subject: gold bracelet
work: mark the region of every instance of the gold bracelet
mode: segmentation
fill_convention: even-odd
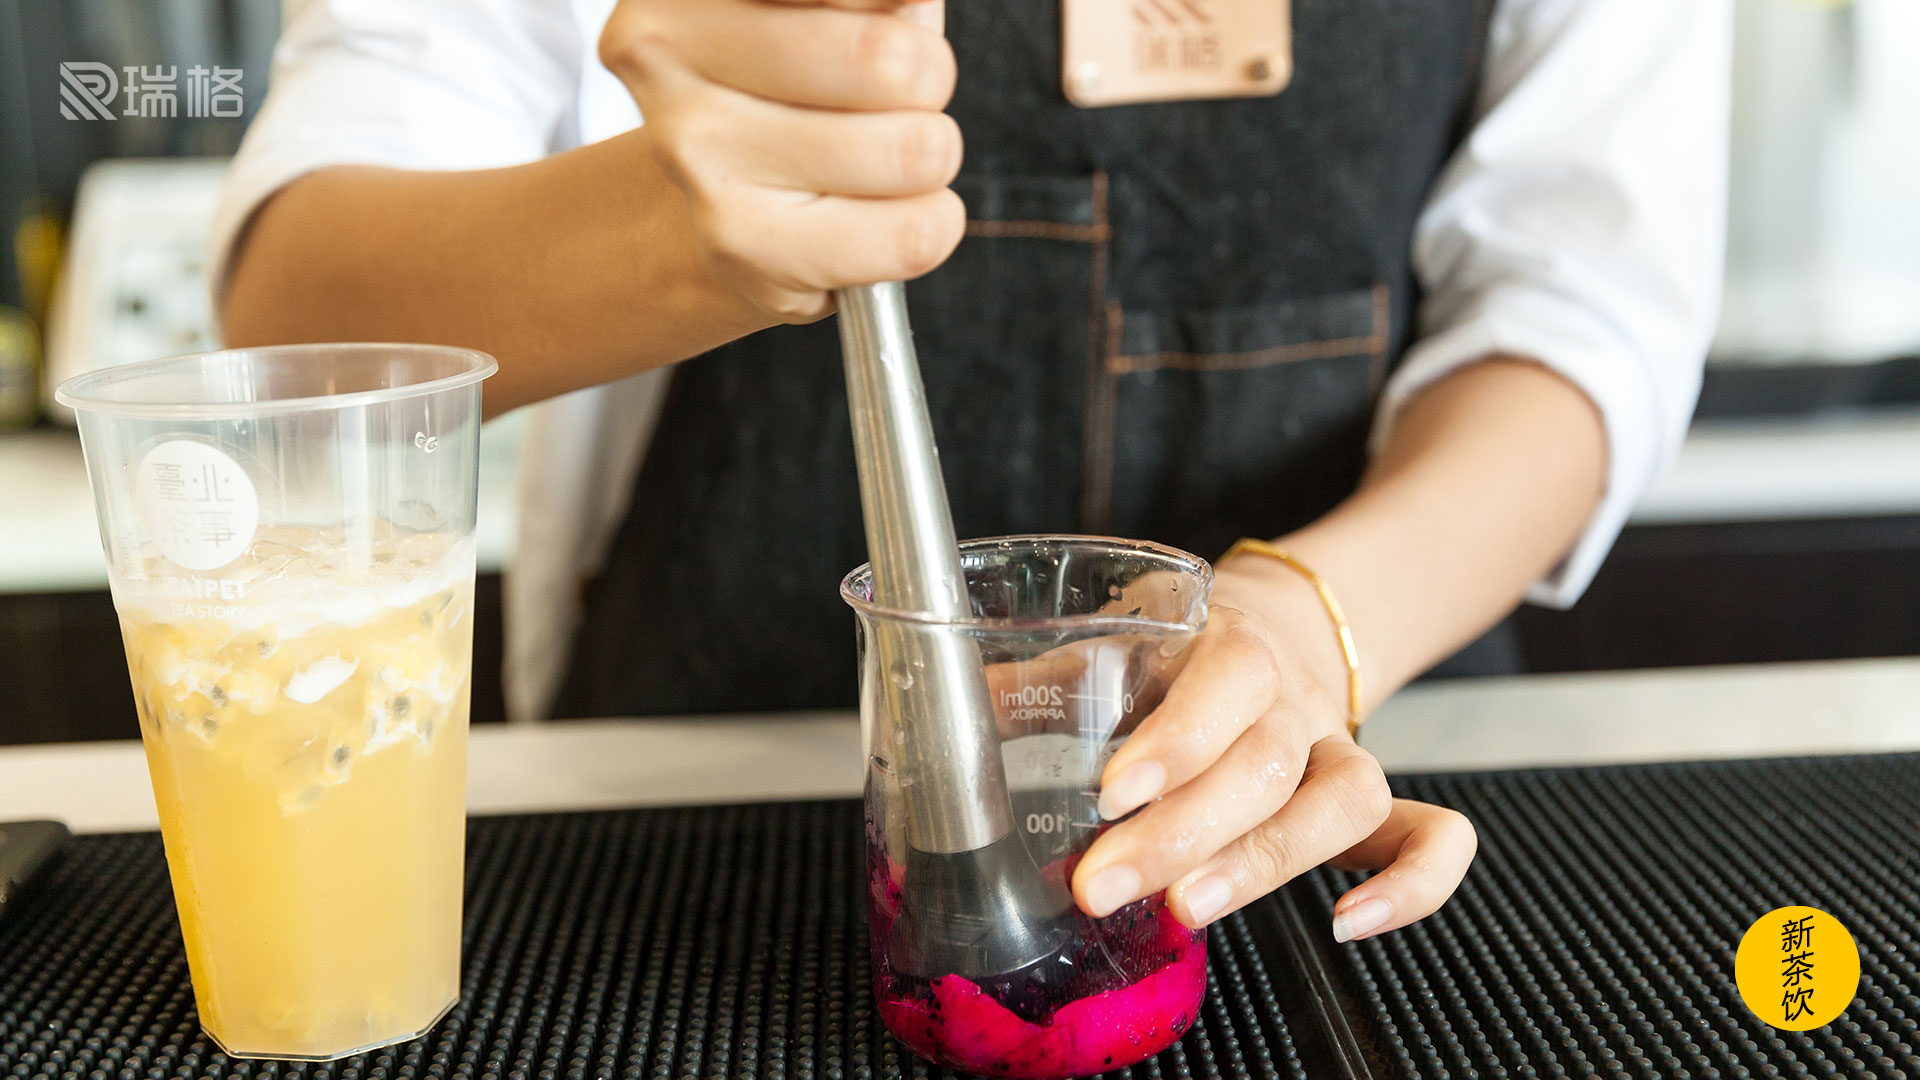
[[[1360,663],[1351,630],[1343,610],[1327,582],[1309,566],[1285,549],[1267,541],[1251,538],[1243,538],[1236,542],[1219,560],[1221,564],[1246,551],[1275,559],[1301,575],[1312,585],[1334,625],[1348,677],[1349,734],[1357,740],[1362,721],[1362,680]]]

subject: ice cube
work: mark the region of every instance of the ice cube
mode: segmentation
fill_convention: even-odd
[[[445,564],[451,548],[451,538],[443,532],[423,532],[407,534],[399,540],[394,549],[395,555],[394,564],[407,570],[411,578],[418,578],[437,571]]]
[[[430,503],[419,499],[409,499],[402,502],[395,508],[394,519],[395,524],[403,529],[418,533],[425,533],[439,531],[445,529],[445,520],[438,510]]]
[[[152,658],[153,670],[156,679],[161,685],[172,686],[181,682],[186,676],[191,667],[192,662],[182,649],[170,641],[161,647]]]
[[[250,670],[241,670],[230,673],[223,682],[227,702],[234,706],[242,706],[255,715],[261,714],[271,707],[280,690],[276,680],[262,672]]]
[[[257,550],[264,545],[273,545],[278,548],[311,552],[324,546],[328,540],[321,531],[305,526],[282,524],[269,524],[258,527],[255,532],[253,548]]]
[[[293,675],[288,682],[284,692],[289,699],[301,704],[311,704],[326,696],[353,675],[359,665],[357,659],[350,661],[336,654],[315,661]]]

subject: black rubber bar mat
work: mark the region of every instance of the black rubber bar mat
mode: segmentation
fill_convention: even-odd
[[[1213,932],[1208,1003],[1192,1033],[1158,1059],[1124,1072],[1133,1080],[1523,1076],[1920,1078],[1920,755],[1473,774],[1403,779],[1402,792],[1460,807],[1481,827],[1482,853],[1467,883],[1438,917],[1375,941],[1334,948],[1326,939],[1327,907],[1349,877],[1316,873],[1282,899],[1227,920]],[[523,1080],[600,1076],[660,1079],[888,1080],[937,1076],[885,1036],[868,999],[858,808],[849,803],[477,818],[471,825],[463,1003],[422,1041],[325,1066],[228,1061],[198,1034],[157,836],[80,837],[46,879],[0,916],[0,1077],[182,1078],[310,1076],[354,1080],[409,1076]],[[1733,948],[1754,917],[1790,902],[1825,908],[1848,926],[1863,950],[1861,996],[1835,1025],[1802,1034],[1767,1029],[1741,1006],[1732,986]]]
[[[1401,778],[1400,794],[1453,806],[1475,820],[1482,844],[1469,878],[1439,915],[1398,933],[1332,950],[1346,1005],[1375,1075],[1382,1077],[1801,1077],[1920,1078],[1920,793],[1920,754],[1482,773]],[[1824,909],[1848,927],[1863,952],[1858,997],[1834,1024],[1802,1033],[1768,1028],[1743,1006],[1734,985],[1734,952],[1748,925],[1771,909],[1796,904]],[[1328,873],[1307,880],[1315,919],[1358,877]]]
[[[79,837],[43,880],[0,915],[0,1079],[71,1077],[111,1080],[311,1076],[342,1080],[424,1077],[493,1080],[628,1077],[644,1080],[886,1080],[940,1076],[892,1040],[879,1021],[869,993],[862,830],[857,803],[833,803],[477,818],[470,823],[462,1001],[449,1016],[419,1041],[326,1065],[233,1061],[200,1035],[157,833]],[[1326,1007],[1325,973],[1283,959],[1305,934],[1295,911],[1265,905],[1224,922],[1210,937],[1210,988],[1200,1019],[1182,1041],[1156,1059],[1117,1074],[1139,1080],[1303,1080],[1351,1075],[1358,1049]]]

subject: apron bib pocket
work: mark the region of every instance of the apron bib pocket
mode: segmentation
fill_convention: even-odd
[[[1107,472],[1111,528],[1122,534],[1147,533],[1149,525],[1181,524],[1167,542],[1214,554],[1242,535],[1276,535],[1312,520],[1352,490],[1364,465],[1364,436],[1385,370],[1389,335],[1389,290],[1383,285],[1244,307],[1178,312],[1132,312],[1110,305],[1105,382],[1113,403]]]

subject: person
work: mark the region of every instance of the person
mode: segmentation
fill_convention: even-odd
[[[1204,926],[1320,863],[1380,869],[1335,904],[1335,937],[1364,938],[1425,917],[1450,896],[1474,854],[1473,829],[1453,812],[1392,799],[1377,762],[1349,734],[1349,675],[1364,689],[1359,715],[1493,626],[1523,598],[1565,606],[1582,592],[1641,492],[1684,435],[1712,325],[1722,244],[1731,13],[1727,0],[1292,0],[1287,84],[1280,92],[1080,108],[1063,90],[1061,0],[954,0],[936,31],[937,4],[874,0],[289,0],[270,92],[234,164],[214,230],[215,280],[231,345],[358,338],[473,345],[500,358],[485,399],[493,414],[547,399],[529,446],[531,487],[508,624],[518,714],[629,715],[844,706],[853,699],[851,620],[831,586],[864,552],[835,330],[834,289],[904,279],[959,534],[1094,532],[1140,537],[1215,556],[1240,537],[1275,538],[1339,599],[1358,654],[1352,673],[1319,592],[1295,567],[1253,551],[1220,561],[1209,622],[1168,696],[1104,768],[1100,811],[1116,819],[1075,870],[1075,898],[1095,916],[1162,889],[1179,919]],[[1066,1],[1119,34],[1161,24],[1200,38],[1277,0]]]

